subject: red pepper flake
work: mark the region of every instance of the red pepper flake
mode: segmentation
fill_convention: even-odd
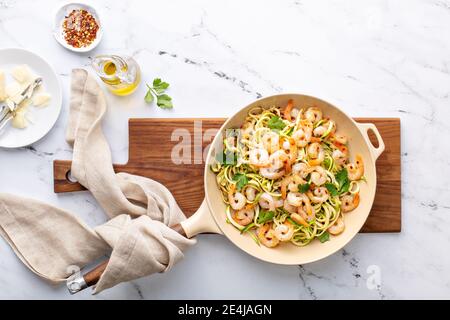
[[[75,48],[88,47],[96,38],[99,27],[97,22],[93,15],[86,10],[82,9],[72,10],[69,15],[65,17],[62,25],[63,29],[64,37],[67,43]]]

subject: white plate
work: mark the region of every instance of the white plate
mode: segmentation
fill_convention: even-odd
[[[0,134],[0,147],[9,148],[17,148],[27,146],[43,138],[52,128],[58,119],[62,105],[62,89],[58,77],[52,68],[44,59],[29,51],[21,49],[2,49],[0,52],[0,69],[4,71],[6,76],[6,84],[14,80],[11,76],[11,71],[15,66],[24,64],[28,65],[34,74],[43,78],[43,87],[51,96],[50,104],[46,107],[41,108],[29,107],[30,119],[34,122],[24,129],[17,129],[12,127],[10,122]]]
[[[69,3],[64,5],[58,9],[55,16],[53,28],[53,32],[54,36],[58,42],[64,47],[69,50],[76,52],[86,52],[90,51],[96,47],[100,42],[103,36],[103,32],[101,22],[98,14],[96,10],[91,5],[75,2],[77,3]],[[76,10],[78,9],[83,9],[91,13],[96,20],[99,27],[96,38],[89,46],[80,48],[76,48],[72,46],[67,43],[64,37],[63,31],[62,24],[66,16],[68,16],[72,10]]]

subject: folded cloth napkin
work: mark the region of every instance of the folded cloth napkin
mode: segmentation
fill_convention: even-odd
[[[169,190],[159,183],[150,179],[123,173],[116,174],[113,169],[110,149],[101,129],[101,123],[106,110],[106,101],[102,91],[95,80],[85,70],[75,69],[72,73],[69,125],[67,129],[66,138],[74,149],[71,173],[79,182],[91,192],[107,214],[112,218],[105,224],[91,229],[75,216],[65,211],[37,201],[8,194],[0,194],[0,235],[4,238],[27,267],[40,276],[52,282],[65,281],[70,274],[70,266],[82,267],[112,250],[110,259],[105,271],[94,289],[94,294],[120,283],[158,272],[168,271],[173,265],[183,257],[183,252],[196,242],[183,237],[169,227],[183,221],[185,217]]]

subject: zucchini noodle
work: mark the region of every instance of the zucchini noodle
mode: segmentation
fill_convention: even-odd
[[[226,207],[226,220],[243,234],[249,234],[255,241],[269,247],[274,247],[283,242],[289,242],[300,247],[308,245],[315,239],[325,242],[329,240],[330,235],[337,235],[344,231],[344,214],[356,208],[359,203],[360,183],[365,180],[362,158],[357,154],[356,163],[350,163],[346,136],[336,133],[337,125],[333,120],[324,116],[319,108],[304,106],[303,108],[295,107],[291,100],[285,108],[275,106],[268,108],[257,107],[250,110],[242,126],[227,134],[223,142],[224,154],[227,159],[219,159],[209,167],[216,175],[216,180]]]

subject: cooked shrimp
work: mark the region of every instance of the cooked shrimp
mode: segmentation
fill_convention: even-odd
[[[311,205],[309,198],[305,194],[297,193],[292,193],[292,192],[288,194],[287,198],[287,202],[291,205],[292,205],[299,208],[297,208],[297,213],[301,215],[302,217],[308,221],[310,221],[315,218],[315,213],[314,209]]]
[[[276,208],[283,207],[284,205],[284,200],[282,199],[276,199],[275,202],[275,206]]]
[[[283,208],[287,211],[291,213],[296,213],[297,211],[297,207],[295,207],[291,205],[286,201],[284,201]]]
[[[292,213],[290,217],[291,217],[291,219],[297,223],[306,227],[309,227],[309,225],[304,218],[297,213]]]
[[[245,195],[248,201],[254,201],[256,197],[257,190],[254,188],[250,186],[245,189]]]
[[[278,169],[282,168],[289,159],[289,157],[284,150],[279,150],[270,155],[269,160],[269,164],[270,168],[277,169]]]
[[[298,192],[298,185],[306,183],[306,181],[298,175],[290,175],[292,176],[288,176],[281,181],[280,189],[281,189],[282,198],[285,199],[287,194],[287,190],[291,191],[292,192]]]
[[[291,113],[293,106],[293,101],[291,98],[288,102],[288,103],[283,113],[284,118],[289,121],[291,121]]]
[[[305,163],[296,163],[296,164],[292,166],[292,174],[294,175],[298,175],[303,178],[307,178],[305,177],[309,174],[309,170],[310,170],[307,164]]]
[[[309,203],[309,200],[306,195],[298,192],[289,192],[287,196],[287,202],[291,205],[297,207],[301,206],[304,202],[307,198]]]
[[[347,157],[348,157],[349,152],[347,146],[343,144],[336,142],[334,142],[334,144],[335,148],[336,148],[340,151]]]
[[[332,157],[336,164],[337,164],[342,166],[346,164],[348,160],[347,154],[344,153],[340,150],[337,149],[333,151],[332,156]]]
[[[272,225],[270,224],[266,224],[258,228],[257,232],[257,236],[261,243],[265,246],[269,248],[271,248],[276,247],[279,243],[279,239],[276,237],[274,229],[272,229]]]
[[[230,205],[232,209],[237,210],[238,210],[242,209],[245,205],[247,201],[246,197],[241,193],[239,192],[234,192],[236,191],[235,186],[236,185],[232,184],[228,193],[228,200]]]
[[[315,107],[311,107],[307,109],[305,113],[305,118],[313,123],[316,123],[322,120],[322,111],[319,109]]]
[[[364,165],[362,157],[360,154],[357,154],[355,158],[355,162],[353,165],[352,163],[347,165],[346,167],[348,172],[348,178],[353,181],[361,179],[364,173]]]
[[[326,127],[323,125],[316,127],[313,131],[313,135],[316,137],[320,137],[325,134],[326,130],[327,132],[327,127]]]
[[[275,211],[276,206],[274,198],[269,194],[267,193],[263,193],[259,199],[259,204],[262,208],[267,209],[270,211]]]
[[[281,182],[280,188],[281,190],[282,198],[285,199],[287,194],[287,188],[289,184],[293,181],[293,177],[291,176],[286,176]]]
[[[260,148],[256,148],[249,151],[249,160],[250,164],[255,166],[258,167],[265,167],[269,165],[269,156],[268,152],[264,149]]]
[[[306,206],[308,207],[299,207],[297,208],[297,212],[305,221],[310,222],[314,220],[315,216],[315,208],[310,205]],[[306,209],[307,211],[304,210]]]
[[[312,191],[308,191],[307,194],[310,200],[314,203],[322,203],[326,201],[329,197],[329,193],[327,189],[324,187],[317,187]]]
[[[298,151],[296,142],[293,138],[289,138],[289,139],[284,141],[282,145],[282,147],[286,154],[289,156],[291,163],[295,161],[296,160],[298,155]]]
[[[327,176],[326,172],[324,168],[320,166],[316,166],[311,168],[311,182],[315,184],[316,186],[320,186],[326,183],[327,181]]]
[[[360,200],[359,193],[357,193],[353,195],[345,195],[340,198],[342,211],[345,213],[349,212],[353,210],[357,207],[358,207]]]
[[[269,157],[269,168],[273,170],[280,170],[283,166],[285,171],[288,175],[289,174],[291,170],[291,163],[290,158],[286,153],[284,150],[279,150],[275,152]]]
[[[307,151],[309,158],[310,158],[309,163],[312,166],[316,166],[322,163],[325,157],[325,153],[323,148],[320,143],[315,142],[317,143],[313,143],[308,146]]]
[[[291,112],[291,117],[293,117],[295,119],[299,116],[300,112],[300,110],[296,108],[293,108]]]
[[[335,134],[334,137],[334,141],[335,141],[341,144],[347,144],[348,140],[346,136],[341,134]]]
[[[269,154],[274,152],[279,149],[279,135],[276,133],[271,131],[264,134],[261,139],[264,147],[269,153]]]
[[[243,226],[245,226],[249,224],[253,221],[255,214],[254,208],[245,208],[234,212],[232,218],[239,224]]]
[[[344,222],[342,218],[338,218],[334,224],[327,229],[328,232],[333,235],[337,235],[343,232],[345,228],[345,226]]]
[[[275,227],[275,235],[281,242],[289,241],[292,239],[294,232],[294,228],[292,224],[287,221],[284,222],[284,223]]]
[[[292,192],[298,192],[298,187],[300,184],[302,185],[307,183],[308,182],[301,177],[302,176],[297,175],[293,175],[293,180],[288,186],[288,190]]]
[[[269,168],[261,168],[259,172],[261,176],[262,176],[268,179],[275,180],[281,178],[285,173],[285,171],[284,170],[280,170]]]
[[[300,128],[292,134],[292,138],[296,141],[298,147],[306,147],[311,140],[312,134],[312,130],[308,127],[302,127]]]

